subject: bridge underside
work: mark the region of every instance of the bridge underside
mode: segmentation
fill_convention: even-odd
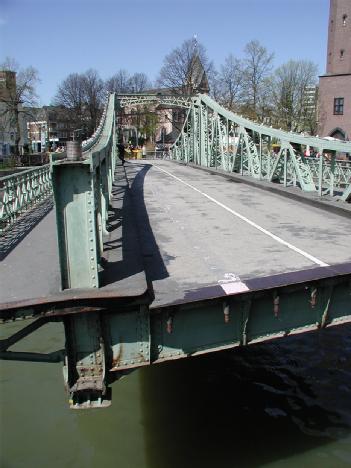
[[[24,330],[2,342],[1,357],[8,359],[19,359],[55,361],[63,357],[60,353],[48,355],[12,352],[7,349],[22,338],[52,320],[62,320],[65,326],[67,341],[65,366],[67,387],[71,396],[71,407],[102,406],[109,403],[108,384],[131,370],[141,366],[276,338],[350,321],[351,267],[351,252],[349,248],[350,219],[330,213],[210,174],[166,161],[144,161],[128,163],[117,168],[104,252],[99,274],[102,287],[94,290],[59,290],[59,271],[55,225],[52,213],[43,218],[3,260],[0,270],[0,283],[2,287],[1,317],[4,321],[24,318],[38,318]]]

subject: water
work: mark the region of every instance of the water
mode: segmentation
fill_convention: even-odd
[[[339,328],[254,346],[141,369],[113,385],[113,405],[105,410],[78,411],[69,410],[62,379],[61,365],[57,364],[1,362],[1,468],[67,468],[102,468],[109,467],[134,468],[281,467],[348,467],[351,463],[351,324]],[[51,324],[26,340],[26,350],[47,351],[61,348],[63,341],[63,332],[60,324]],[[18,325],[12,324],[5,327],[12,330]]]

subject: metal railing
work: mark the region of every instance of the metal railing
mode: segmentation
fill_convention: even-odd
[[[351,143],[342,141],[329,141],[325,139],[276,129],[251,121],[224,108],[208,96],[200,94],[193,97],[181,132],[171,148],[172,158],[177,160],[230,172],[234,172],[253,177],[260,180],[278,181],[285,186],[297,186],[307,192],[317,192],[320,196],[324,195],[337,196],[340,200],[351,201],[351,165],[346,161],[337,160],[337,154],[351,154]],[[302,156],[303,148],[314,148],[320,157],[316,160]],[[274,147],[280,150],[276,152],[272,151]]]
[[[312,177],[317,187],[320,187],[321,191],[339,191],[344,191],[347,186],[351,183],[351,161],[344,160],[324,161],[321,168],[321,163],[318,158],[305,157],[305,159],[311,171]],[[331,183],[333,186],[333,190],[331,190]]]
[[[42,166],[33,168],[0,178],[0,235],[16,222],[19,216],[23,214],[45,199],[52,194],[52,187],[50,166],[57,161],[64,161],[67,157],[67,152],[62,153],[50,153],[50,163]],[[82,148],[85,153],[91,150],[100,140],[106,118],[109,98],[107,98],[99,125],[93,135],[88,139],[82,142]]]
[[[30,169],[11,175],[0,178],[0,235],[16,222],[17,218],[22,214],[30,209],[51,195],[52,192],[50,164]]]

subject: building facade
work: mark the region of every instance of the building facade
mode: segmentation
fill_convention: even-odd
[[[75,124],[69,111],[63,106],[45,106],[42,108],[36,109],[32,109],[31,114],[35,117],[27,122],[27,126],[28,138],[30,142],[32,151],[35,152],[54,151],[58,146],[65,146],[67,141],[72,140],[73,136],[74,136]]]
[[[328,37],[327,58],[326,74],[320,76],[319,87],[319,111],[318,134],[323,137],[328,136],[344,140],[351,140],[351,0],[330,0],[330,7]]]

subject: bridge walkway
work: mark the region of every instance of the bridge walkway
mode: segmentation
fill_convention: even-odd
[[[152,279],[155,295],[154,307],[198,297],[208,294],[219,294],[218,285],[227,293],[244,291],[249,282],[261,278],[261,285],[282,281],[293,282],[316,275],[323,275],[323,271],[334,268],[351,272],[350,221],[344,217],[240,183],[215,174],[161,160],[130,166],[139,173],[135,178],[135,190],[142,191],[151,232],[146,222],[138,223],[147,275]]]
[[[103,286],[98,291],[84,292],[86,298],[92,295],[110,298],[145,294],[147,284],[152,285],[154,296],[151,308],[251,290],[351,272],[350,221],[344,217],[292,200],[213,174],[163,160],[153,161],[129,161],[124,168],[118,166],[109,221],[110,237],[105,239],[105,256],[102,267]],[[52,210],[5,256],[0,266],[1,308],[11,304],[43,303],[51,298],[73,298],[83,293],[76,290],[60,292],[59,272],[54,211]]]

